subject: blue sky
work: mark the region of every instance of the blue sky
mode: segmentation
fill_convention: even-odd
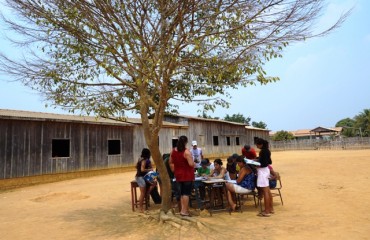
[[[353,12],[342,26],[326,37],[313,39],[289,46],[283,53],[283,58],[273,60],[266,65],[267,75],[280,77],[280,81],[263,86],[253,86],[242,88],[232,92],[231,107],[227,109],[219,108],[213,113],[209,113],[210,116],[224,118],[227,114],[231,115],[239,113],[247,117],[251,117],[252,121],[262,121],[267,124],[267,128],[273,131],[286,130],[311,129],[319,126],[332,127],[340,120],[347,117],[352,118],[370,106],[370,0],[332,0],[327,2],[327,8],[318,24],[318,30],[335,22],[338,16],[346,10],[354,6]],[[68,113],[60,109],[55,109],[51,107],[45,108],[45,104],[39,94],[2,75],[0,79],[0,109],[9,109],[58,113]],[[195,104],[180,105],[180,114],[196,116],[198,108]],[[0,41],[1,51],[6,52],[10,49],[9,53],[18,53],[0,34]],[[5,31],[4,27],[0,26],[1,35]]]

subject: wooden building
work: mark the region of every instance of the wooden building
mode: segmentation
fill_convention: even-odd
[[[0,109],[0,179],[7,179],[61,173],[65,173],[134,166],[139,158],[142,148],[146,147],[141,120],[136,118],[128,118],[125,122],[102,118],[22,111]],[[198,141],[198,146],[202,148],[205,156],[211,158],[218,157],[225,158],[235,152],[239,153],[244,144],[253,144],[254,136],[268,138],[268,130],[255,128],[236,123],[220,120],[178,116],[166,116],[163,126],[159,134],[159,145],[161,153],[169,153],[180,135],[186,135],[189,139],[189,148],[192,140]]]
[[[204,156],[210,158],[220,157],[224,159],[234,153],[241,154],[241,148],[246,144],[254,145],[254,137],[258,137],[266,139],[269,139],[269,130],[257,128],[238,123],[215,119],[208,119],[196,117],[177,115],[167,115],[164,120],[166,121],[188,126],[187,136],[189,140],[189,148],[192,140],[196,140],[198,144],[198,147],[202,148]]]
[[[133,154],[134,125],[129,123],[124,123],[106,119],[98,119],[94,117],[88,117],[43,113],[21,111],[5,110],[0,110],[0,179],[12,178],[57,173],[106,168],[132,164]]]

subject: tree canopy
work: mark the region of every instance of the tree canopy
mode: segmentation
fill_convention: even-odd
[[[294,135],[290,132],[283,130],[279,130],[281,131],[278,131],[273,135],[272,140],[275,141],[283,141],[290,140],[294,139]]]
[[[257,128],[266,129],[267,128],[267,124],[262,121],[257,122],[253,121],[252,124],[252,126]]]
[[[20,34],[14,41],[24,47],[30,47],[23,54],[24,58],[17,59],[0,53],[0,69],[26,85],[41,92],[50,103],[60,106],[71,111],[84,111],[102,116],[115,117],[124,115],[126,111],[135,111],[140,114],[144,131],[144,136],[163,181],[163,196],[162,209],[166,214],[170,208],[170,185],[158,146],[158,136],[165,112],[176,112],[177,106],[170,103],[170,100],[178,100],[186,102],[197,101],[207,110],[214,110],[216,105],[228,106],[227,98],[230,97],[227,90],[257,84],[266,84],[279,79],[268,76],[263,67],[266,62],[281,55],[283,50],[291,42],[302,41],[310,37],[323,36],[339,26],[347,16],[348,12],[338,17],[338,21],[325,31],[318,33],[312,32],[316,20],[322,13],[324,0],[260,0],[256,1],[236,0],[227,1],[219,0],[182,1],[172,0],[90,0],[4,0],[17,17],[15,19],[3,14],[2,19],[10,28]]]
[[[251,118],[249,117],[244,117],[244,115],[239,113],[238,114],[234,114],[230,116],[229,114],[226,114],[225,118],[224,119],[224,120],[232,122],[240,123],[248,125],[250,125]]]
[[[346,118],[341,120],[337,122],[335,126],[338,127],[342,127],[344,128],[343,133],[343,135],[348,137],[361,136],[366,136],[366,137],[370,136],[370,109],[364,109],[363,111],[356,115],[352,118]]]

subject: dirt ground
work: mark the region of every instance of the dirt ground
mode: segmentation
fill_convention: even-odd
[[[152,218],[157,215],[159,206],[152,204],[148,214],[140,214],[131,210],[130,183],[134,176],[134,172],[116,174],[64,181],[28,187],[0,193],[0,240],[35,239],[146,239],[150,240],[163,239],[326,239],[370,239],[370,188],[366,187],[369,182],[370,150],[357,150],[325,151],[316,151],[272,152],[273,167],[281,174],[283,186],[282,192],[284,203],[283,207],[278,198],[274,198],[275,214],[269,218],[256,217],[259,210],[255,208],[251,199],[246,202],[243,213],[216,212],[212,217],[206,214],[194,217],[207,226],[199,231],[197,227],[190,225],[185,225],[178,229],[167,224],[162,225]]]

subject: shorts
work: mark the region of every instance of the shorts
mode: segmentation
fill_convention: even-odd
[[[277,184],[277,180],[269,180],[269,187],[273,189],[274,188],[276,188]]]
[[[252,192],[252,190],[247,189],[240,186],[241,185],[234,184],[233,185],[235,192],[236,193],[240,194],[244,194]]]
[[[186,196],[190,196],[192,191],[193,186],[193,182],[191,181],[187,181],[183,182],[177,182],[178,191],[182,197],[184,195]]]
[[[146,180],[145,182],[144,177],[138,176],[140,177],[135,177],[137,183],[139,187],[146,187]]]
[[[270,171],[268,167],[264,167],[262,168],[257,168],[258,173],[257,176],[257,187],[269,187],[269,183]]]

